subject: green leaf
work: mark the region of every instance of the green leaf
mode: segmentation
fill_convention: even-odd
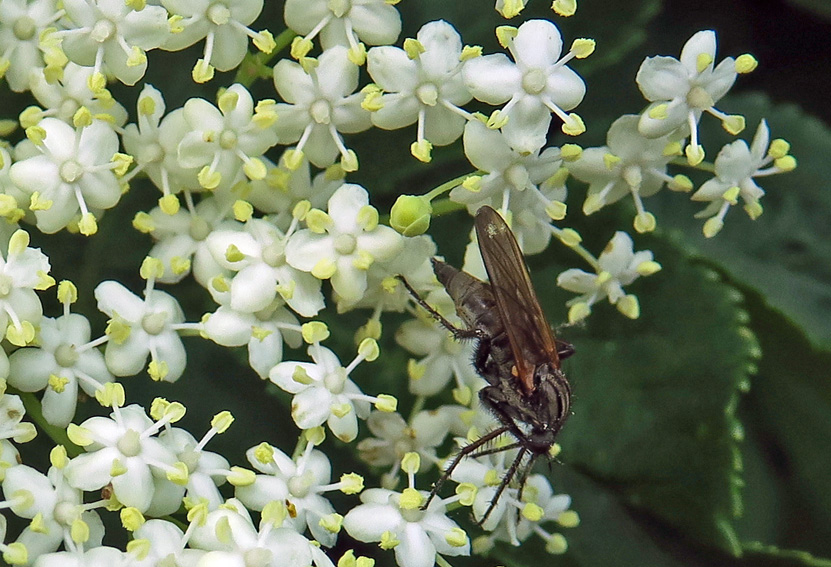
[[[746,316],[737,304],[741,296],[711,271],[689,263],[677,249],[653,237],[638,244],[636,249],[651,248],[665,269],[657,275],[634,284],[631,290],[641,298],[642,316],[638,321],[629,321],[608,306],[599,306],[583,328],[570,328],[562,334],[576,345],[576,353],[565,365],[574,388],[573,413],[561,436],[563,461],[615,490],[626,503],[640,508],[679,529],[683,534],[737,555],[741,551],[732,526],[735,516],[741,513],[741,458],[738,444],[743,432],[734,412],[742,386],[746,385],[750,360],[756,346],[751,333],[743,324]],[[575,510],[581,510],[580,501],[574,501]]]
[[[705,239],[701,233],[701,222],[690,217],[697,207],[684,206],[682,197],[665,194],[648,202],[647,207],[654,211],[660,226],[677,228],[683,232],[690,250],[712,262],[738,283],[762,294],[767,304],[793,321],[805,332],[813,345],[826,349],[831,348],[831,263],[831,240],[818,236],[826,234],[831,213],[831,132],[821,121],[806,114],[794,106],[774,106],[763,94],[750,94],[727,99],[719,106],[726,112],[744,114],[747,119],[748,130],[740,136],[746,140],[751,139],[761,117],[767,118],[772,138],[786,138],[791,144],[791,152],[800,163],[794,172],[757,179],[767,194],[761,202],[766,212],[756,221],[750,221],[739,207],[727,214],[724,228],[714,239]],[[707,142],[714,137],[705,133],[704,142],[711,155],[707,159],[714,159],[717,145]]]

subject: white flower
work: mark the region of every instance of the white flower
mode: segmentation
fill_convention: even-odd
[[[711,238],[722,228],[724,217],[731,206],[736,205],[739,197],[744,201],[747,214],[754,220],[763,213],[759,200],[766,192],[756,184],[754,178],[779,173],[793,168],[792,164],[787,167],[780,167],[780,161],[770,154],[768,150],[770,143],[769,130],[765,120],[761,120],[750,147],[742,139],[723,146],[715,161],[715,177],[704,183],[690,198],[695,201],[710,201],[709,205],[695,216],[699,218],[710,217],[704,225],[704,235]]]
[[[203,331],[208,338],[223,346],[248,346],[249,364],[261,378],[267,379],[270,369],[282,360],[284,340],[291,348],[298,348],[301,343],[300,328],[297,318],[281,305],[282,300],[276,300],[259,312],[250,313],[234,310],[229,304],[231,300],[231,292],[221,293],[212,288],[212,297],[222,305],[203,322]]]
[[[351,306],[362,298],[367,287],[367,271],[374,262],[391,260],[402,249],[402,237],[391,228],[378,224],[378,211],[368,204],[368,193],[362,186],[351,184],[343,184],[328,201],[328,214],[318,210],[309,213],[306,218],[309,229],[301,230],[292,235],[286,247],[286,261],[295,268],[309,272],[318,279],[329,279],[343,306]]]
[[[635,281],[638,277],[653,274],[662,268],[654,261],[652,251],[633,252],[633,243],[631,237],[623,231],[617,231],[597,260],[596,273],[590,274],[578,269],[568,269],[557,276],[557,285],[569,291],[582,294],[566,303],[571,306],[569,320],[581,319],[589,314],[591,306],[606,298],[625,315],[633,319],[639,317],[639,307],[635,295],[626,295],[623,288]]]
[[[249,35],[259,47],[259,42],[268,38],[253,31],[248,27],[261,13],[263,6],[263,0],[224,0],[217,2],[206,0],[162,0],[161,4],[173,14],[183,18],[177,23],[179,29],[168,37],[163,48],[172,51],[178,51],[206,38],[203,57],[197,64],[195,74],[204,74],[196,80],[209,79],[213,75],[212,68],[224,71],[232,70],[240,64],[248,51]]]
[[[308,65],[304,68],[297,63],[282,58],[274,67],[273,77],[275,88],[285,103],[278,103],[275,108],[278,118],[275,127],[280,143],[287,145],[297,143],[296,151],[308,157],[309,161],[317,167],[325,168],[334,163],[337,156],[341,154],[341,163],[350,171],[357,169],[357,159],[352,151],[345,147],[340,133],[354,133],[364,131],[371,126],[370,113],[361,107],[363,94],[354,92],[358,86],[359,72],[358,67],[347,59],[346,47],[335,46],[321,54],[316,65]]]
[[[355,2],[348,2],[324,0],[289,0],[285,3],[284,16],[287,26],[299,34],[305,35],[305,40],[310,41],[319,33],[321,38],[321,46],[325,51],[336,45],[359,49],[358,41],[364,41],[371,45],[385,45],[395,43],[401,30],[401,18],[396,8],[385,0],[362,0]]]
[[[82,107],[87,108],[94,116],[111,118],[113,124],[119,126],[125,125],[128,115],[126,109],[118,102],[112,96],[105,88],[96,93],[90,90],[88,82],[93,73],[93,68],[80,66],[70,61],[63,69],[62,77],[56,80],[48,80],[43,72],[32,73],[30,79],[30,86],[32,93],[37,100],[45,109],[40,116],[53,116],[71,124],[75,113]]]
[[[690,146],[700,149],[696,125],[705,111],[724,121],[731,118],[715,109],[714,105],[727,93],[734,83],[737,75],[734,58],[726,58],[715,68],[716,38],[714,31],[700,31],[693,35],[684,46],[679,59],[666,56],[647,57],[641,65],[636,80],[643,95],[651,103],[641,115],[639,125],[640,132],[647,137],[661,137],[683,127],[691,136]],[[703,149],[700,154],[703,160]]]
[[[24,346],[34,338],[34,327],[40,323],[43,313],[41,302],[34,290],[39,289],[47,289],[55,282],[48,274],[50,267],[49,259],[39,249],[29,248],[29,234],[22,230],[17,230],[10,240],[5,258],[0,258],[0,333],[5,333],[7,338],[18,346]],[[8,376],[8,361],[3,355],[0,359],[0,376]]]
[[[645,218],[646,213],[641,198],[653,195],[673,179],[666,172],[666,166],[674,156],[664,152],[670,142],[670,137],[647,138],[638,132],[638,115],[624,115],[617,119],[608,130],[606,146],[585,149],[579,159],[566,165],[570,173],[582,181],[589,183],[588,193],[583,205],[583,212],[588,215],[631,194],[639,216],[654,227],[654,218]]]
[[[381,107],[372,113],[372,121],[375,126],[390,130],[404,127],[418,121],[417,144],[425,140],[438,146],[450,144],[460,136],[464,127],[467,113],[458,107],[470,101],[472,96],[464,84],[462,76],[462,43],[458,32],[446,21],[434,21],[424,25],[418,32],[416,46],[409,52],[393,46],[372,47],[367,54],[367,70],[375,83],[385,92],[379,98],[370,102]]]
[[[101,544],[104,534],[104,526],[97,512],[85,508],[83,501],[83,492],[70,486],[66,481],[62,470],[54,466],[49,469],[47,476],[32,468],[24,465],[12,467],[6,471],[2,484],[3,492],[9,500],[12,510],[18,517],[28,519],[38,518],[24,529],[16,541],[26,546],[29,564],[35,561],[39,556],[56,551],[64,541],[71,541],[71,530],[75,522],[82,522],[89,531],[89,538],[83,545],[94,548]]]
[[[134,3],[116,2],[109,0],[63,0],[63,6],[68,17],[76,27],[55,33],[63,39],[62,46],[68,58],[81,66],[94,66],[96,74],[110,73],[126,85],[133,85],[144,76],[147,65],[146,51],[157,48],[165,41],[170,34],[166,11],[163,7],[149,4],[138,10],[133,9]]]
[[[70,313],[56,319],[46,318],[41,320],[37,348],[23,348],[16,351],[9,357],[10,369],[8,383],[23,392],[34,392],[45,390],[42,400],[43,415],[47,422],[58,427],[66,427],[74,417],[80,389],[91,397],[106,383],[115,380],[107,369],[102,353],[90,341],[90,323],[83,315]]]
[[[148,370],[155,379],[174,382],[183,374],[186,364],[186,352],[177,331],[184,321],[184,315],[177,301],[167,293],[150,289],[143,300],[115,281],[104,281],[97,286],[94,293],[100,310],[111,318],[107,331],[109,337],[105,352],[106,365],[115,376],[135,375],[142,370],[149,354],[151,362]]]
[[[507,47],[514,59],[512,63],[505,54],[495,54],[472,59],[465,64],[464,73],[465,82],[476,99],[494,105],[506,104],[501,111],[501,119],[507,121],[502,128],[510,146],[521,153],[535,152],[544,146],[552,112],[562,119],[567,127],[575,120],[564,112],[574,108],[581,102],[585,94],[585,84],[577,74],[565,65],[575,54],[570,52],[561,58],[562,42],[560,32],[554,24],[545,20],[529,20],[521,25],[512,39],[508,40]]]
[[[187,482],[185,486],[186,496],[194,501],[206,500],[209,509],[214,509],[225,501],[217,487],[225,482],[230,463],[224,457],[216,453],[204,450],[205,444],[218,432],[214,429],[209,430],[201,441],[197,441],[189,432],[183,429],[174,427],[168,427],[158,436],[158,440],[166,447],[174,453],[177,459],[187,465],[188,473]]]
[[[146,414],[141,406],[135,404],[123,408],[115,407],[109,418],[93,417],[80,424],[79,437],[72,438],[76,443],[81,440],[87,453],[75,457],[66,465],[65,476],[71,486],[86,491],[98,490],[111,483],[114,495],[124,506],[133,506],[143,513],[150,508],[156,488],[154,476],[162,478],[177,460],[175,454],[153,435],[162,427],[163,422],[154,423]]]
[[[464,408],[460,406],[442,406],[435,410],[423,410],[414,415],[408,424],[398,412],[388,413],[374,410],[367,420],[367,426],[374,437],[367,437],[358,443],[357,448],[363,460],[374,467],[393,467],[384,476],[382,483],[391,484],[395,481],[400,469],[401,460],[408,452],[415,452],[422,456],[419,472],[424,472],[437,463],[436,448],[443,444],[449,431],[450,424]]]
[[[115,548],[106,546],[90,548],[79,546],[73,551],[66,551],[46,554],[39,557],[34,564],[34,567],[111,567],[132,561],[132,557],[127,553]]]
[[[183,117],[190,130],[178,145],[178,163],[185,168],[201,168],[198,179],[204,189],[228,188],[234,183],[240,170],[250,179],[263,179],[266,174],[266,168],[260,157],[277,142],[277,136],[271,127],[276,117],[273,108],[273,101],[264,101],[254,107],[253,99],[247,89],[239,84],[233,84],[219,96],[218,107],[201,98],[191,98],[184,104]]]
[[[166,213],[159,207],[155,207],[138,221],[133,222],[144,232],[149,232],[156,242],[147,255],[162,261],[165,273],[157,280],[163,283],[176,283],[192,272],[196,280],[204,287],[208,287],[212,278],[225,272],[212,256],[207,238],[216,230],[235,230],[239,225],[227,219],[232,209],[231,204],[225,205],[215,194],[203,198],[192,210],[180,210],[172,215]]]
[[[292,416],[297,426],[304,430],[319,426],[326,422],[332,432],[341,440],[347,442],[354,440],[358,431],[357,418],[365,419],[369,415],[370,403],[377,399],[363,394],[348,375],[363,358],[360,354],[347,368],[343,367],[335,354],[327,348],[314,344],[309,347],[308,352],[314,363],[291,362],[281,362],[272,369],[268,379],[285,391],[295,395],[292,401]]]
[[[435,321],[423,317],[406,321],[396,330],[395,339],[398,344],[417,357],[418,360],[412,359],[408,365],[409,389],[411,393],[421,396],[433,396],[444,390],[452,378],[458,391],[467,390],[466,397],[470,395],[471,387],[481,380],[470,362],[473,358],[476,345],[473,341],[461,342],[457,340],[443,327]]]
[[[45,65],[39,45],[42,31],[54,24],[61,14],[57,7],[57,0],[4,0],[0,5],[0,63],[0,67],[8,67],[3,75],[12,90],[16,92],[25,91],[29,86],[30,75],[39,71]]]
[[[96,232],[92,210],[112,209],[118,202],[122,193],[120,183],[112,170],[116,167],[112,160],[119,148],[118,137],[111,127],[104,121],[94,120],[88,125],[75,129],[61,120],[47,117],[35,126],[41,138],[36,146],[41,154],[13,163],[10,172],[11,180],[31,198],[29,206],[35,213],[38,228],[45,233],[54,233],[64,228],[81,213],[81,231],[88,235]],[[92,226],[85,228],[84,222],[91,222]]]
[[[257,558],[258,564],[264,567],[308,567],[313,561],[312,545],[308,540],[291,528],[279,527],[273,518],[262,518],[259,529],[255,527],[245,507],[238,500],[232,499],[227,501],[223,507],[210,512],[203,522],[198,522],[191,532],[190,547],[209,551],[200,560],[199,565],[209,567],[246,565],[253,558]]]
[[[436,555],[470,555],[470,544],[466,534],[447,515],[445,505],[441,499],[435,497],[425,511],[420,509],[428,493],[414,490],[412,485],[401,493],[379,488],[365,490],[361,495],[362,504],[349,511],[344,518],[344,527],[353,538],[365,542],[380,542],[383,549],[394,547],[396,563],[401,567],[433,567],[436,561]]]
[[[256,313],[271,307],[276,298],[281,298],[298,314],[308,317],[314,316],[324,305],[320,280],[288,264],[286,257],[286,236],[276,227],[264,219],[251,219],[244,225],[243,230],[215,230],[208,238],[208,245],[214,258],[221,267],[236,273],[231,280],[214,282],[209,288],[212,293],[230,291],[230,302],[216,298],[218,303],[223,304],[240,313]]]
[[[331,484],[331,465],[327,456],[322,452],[312,449],[313,445],[307,442],[307,448],[297,458],[296,462],[287,455],[275,447],[265,444],[250,449],[245,453],[249,463],[260,472],[253,483],[245,486],[238,486],[235,491],[235,496],[251,510],[261,511],[270,502],[275,501],[284,502],[293,512],[285,521],[301,534],[307,527],[314,538],[326,547],[332,547],[336,543],[337,533],[323,527],[321,520],[335,513],[334,506],[322,495],[326,492],[338,490],[339,486]]]
[[[296,205],[302,201],[309,201],[312,207],[323,208],[330,197],[343,183],[342,176],[331,175],[327,170],[312,176],[308,159],[304,157],[299,164],[293,164],[291,169],[286,164],[286,158],[294,152],[294,148],[288,148],[279,161],[279,165],[275,165],[269,160],[264,160],[268,167],[268,172],[264,180],[251,180],[247,189],[246,199],[258,210],[268,214],[268,220],[283,231],[287,231],[294,220],[293,213]]]
[[[16,456],[16,449],[10,444],[6,445],[5,440],[10,439],[18,443],[23,443],[33,439],[37,433],[32,423],[21,421],[25,415],[25,409],[19,396],[4,393],[0,398],[0,440],[4,441],[1,446],[3,458],[0,462],[18,464],[19,460],[9,460],[10,457]]]
[[[141,172],[145,172],[154,184],[166,195],[177,193],[181,190],[201,190],[197,177],[199,170],[196,166],[188,168],[181,166],[178,159],[178,145],[186,134],[191,130],[185,118],[183,109],[177,109],[165,115],[165,104],[161,93],[150,85],[145,85],[139,95],[137,103],[137,123],[127,125],[122,134],[123,143],[126,151],[132,155],[137,165],[125,178],[125,182]]]
[[[149,544],[148,554],[143,561],[136,562],[136,567],[155,567],[164,560],[174,560],[176,565],[183,567],[196,567],[199,559],[206,553],[202,550],[190,549],[184,549],[187,541],[182,531],[172,522],[159,519],[150,519],[137,528],[133,533],[134,540],[146,540]]]

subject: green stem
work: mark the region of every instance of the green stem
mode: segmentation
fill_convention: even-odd
[[[448,181],[440,185],[429,192],[424,196],[430,201],[460,185],[468,178],[479,173],[480,172],[474,172],[472,173],[468,173]]]
[[[670,164],[682,167],[693,169],[698,171],[702,171],[710,173],[714,173],[715,171],[713,162],[704,161],[699,164],[695,166],[690,165],[685,158],[673,158],[670,162]]]
[[[290,29],[286,29],[274,38],[276,46],[269,55],[261,52],[255,53],[250,53],[246,56],[238,69],[234,81],[241,84],[249,88],[258,78],[269,78],[271,71],[269,65],[281,52],[291,45],[292,41],[297,34]]]
[[[52,441],[57,444],[65,446],[68,457],[74,457],[84,452],[82,448],[70,441],[65,429],[49,424],[43,415],[41,403],[33,393],[26,393],[14,391],[14,393],[20,397],[23,403],[27,413],[38,427],[47,434]],[[9,388],[10,393],[15,389]]]

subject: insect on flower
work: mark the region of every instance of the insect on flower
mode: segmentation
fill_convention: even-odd
[[[528,463],[520,475],[520,493],[533,463],[540,455],[549,455],[557,435],[570,414],[571,389],[559,362],[574,353],[572,344],[555,338],[539,304],[521,251],[513,234],[501,216],[492,207],[484,206],[476,212],[475,227],[480,250],[490,282],[484,282],[439,260],[432,259],[434,272],[453,300],[458,314],[468,328],[457,328],[423,300],[404,279],[400,278],[417,302],[423,307],[457,338],[478,340],[473,363],[477,371],[488,383],[479,393],[481,401],[502,424],[459,450],[434,486],[426,505],[437,493],[459,463],[466,456],[477,457],[517,448],[517,455],[501,481],[487,510],[478,523],[483,524],[528,455]],[[488,447],[489,443],[504,434],[511,434],[516,441],[505,446]]]

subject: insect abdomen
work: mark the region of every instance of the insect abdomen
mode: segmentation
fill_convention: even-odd
[[[490,337],[503,333],[504,329],[498,315],[496,303],[489,285],[474,277],[442,261],[434,259],[432,261],[434,272],[439,281],[444,287],[454,302],[457,313],[469,328],[482,330]]]

